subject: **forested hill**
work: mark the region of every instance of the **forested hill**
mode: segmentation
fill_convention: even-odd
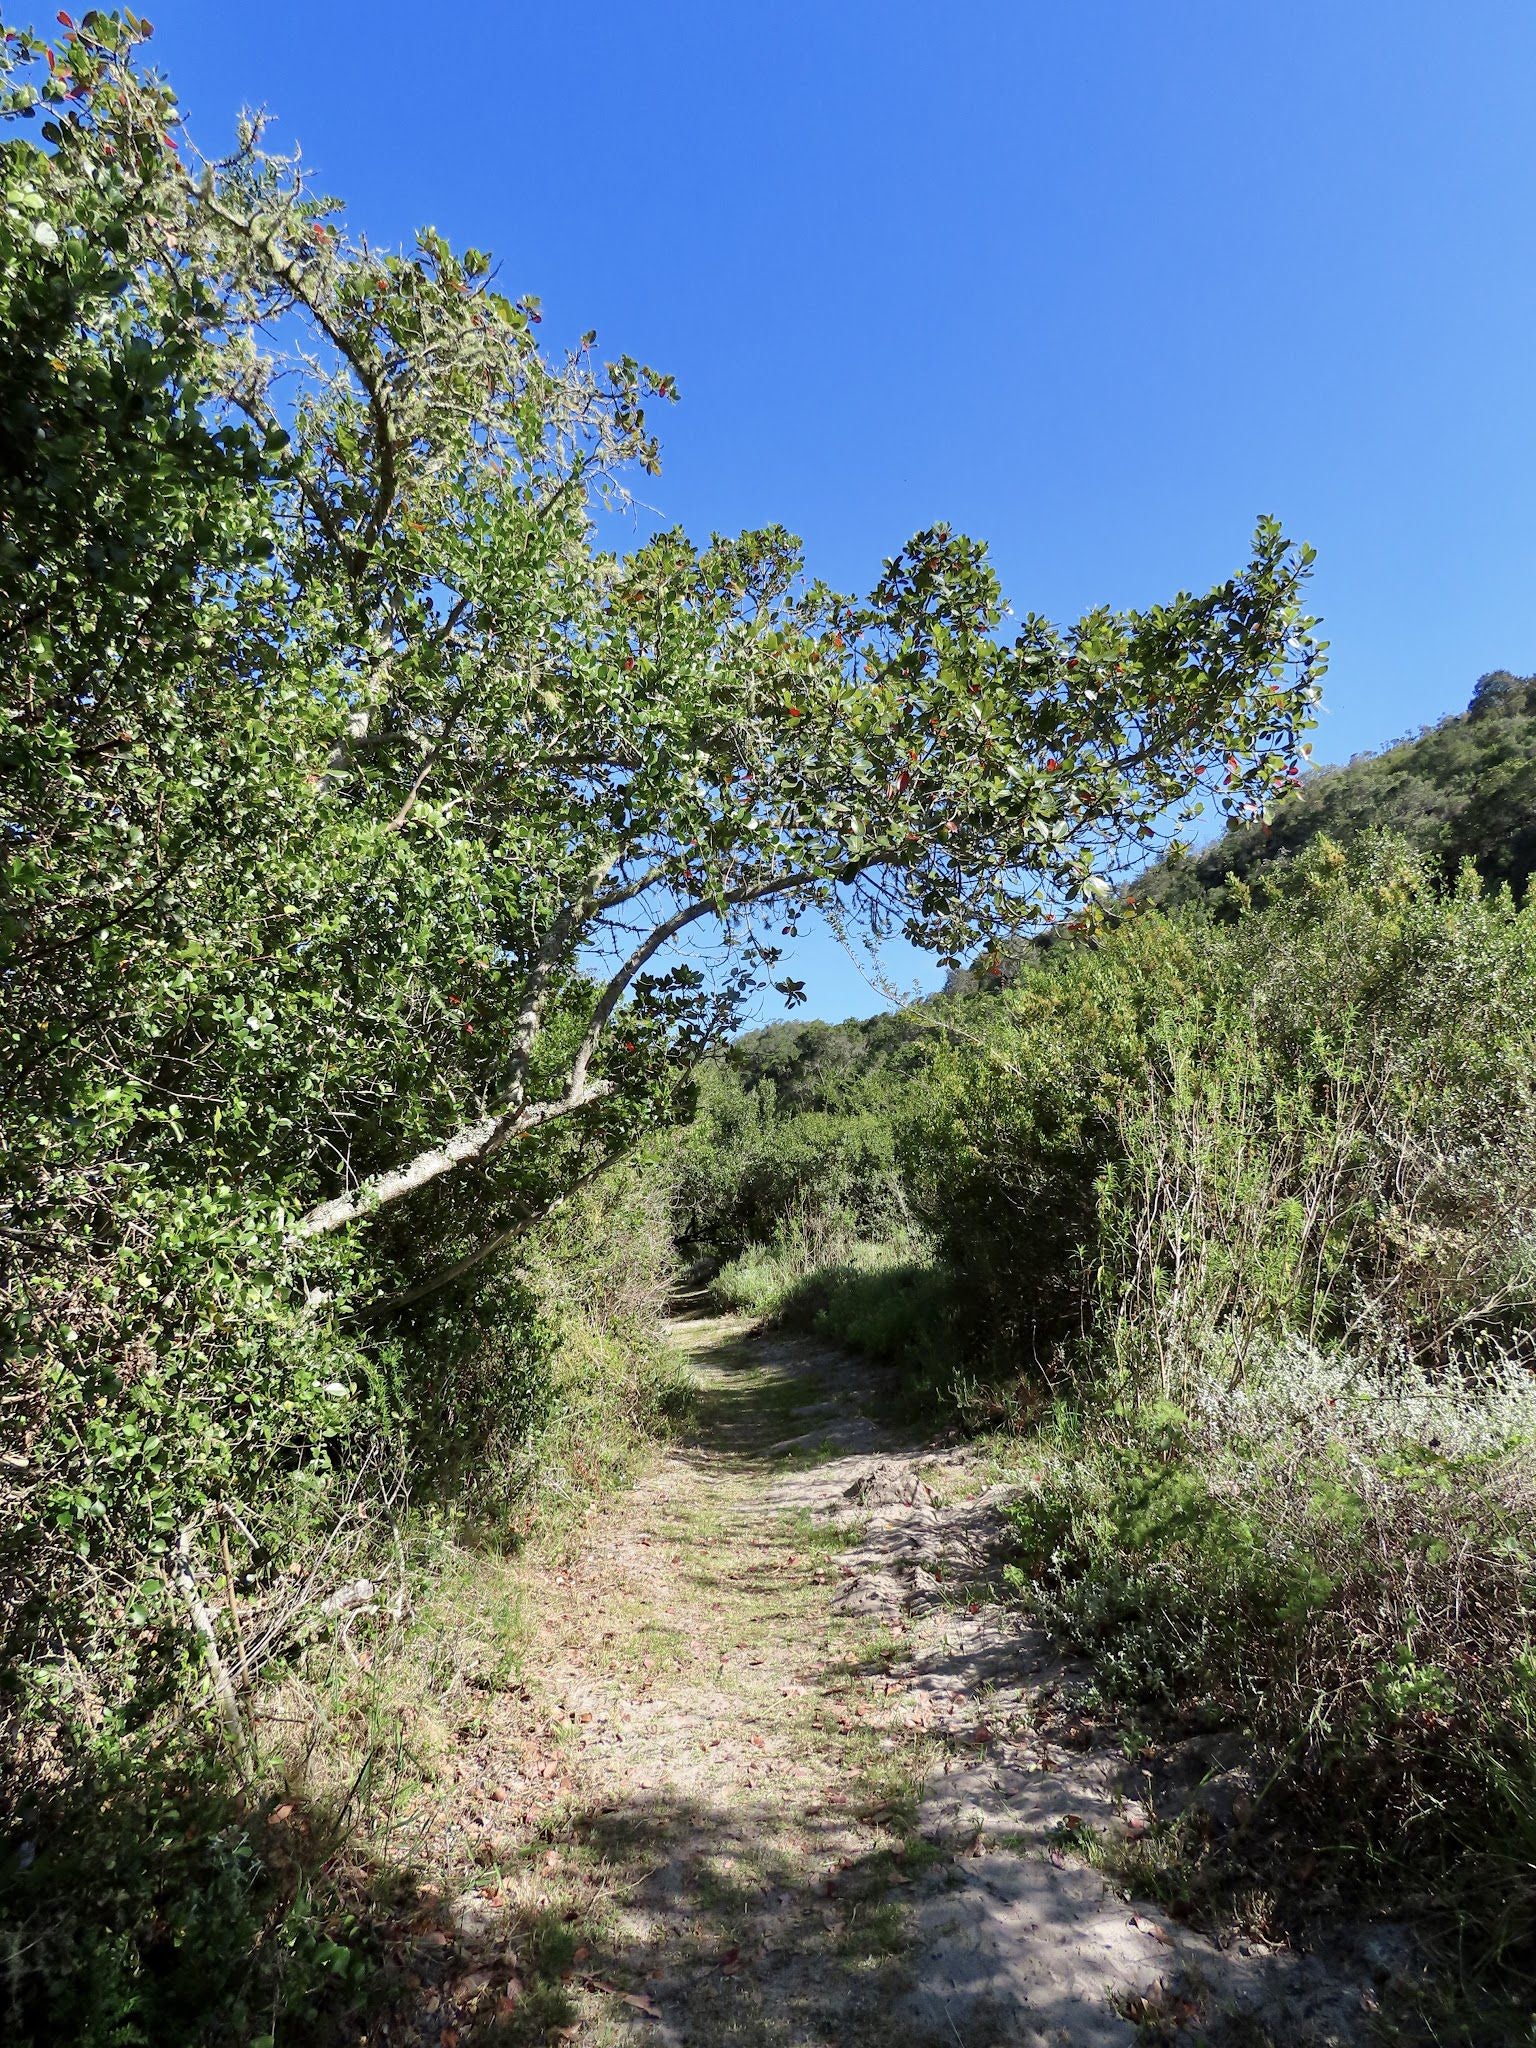
[[[1372,828],[1385,828],[1403,834],[1449,876],[1469,857],[1489,883],[1507,882],[1520,895],[1536,867],[1536,678],[1498,670],[1480,678],[1467,708],[1377,754],[1358,756],[1345,765],[1317,770],[1276,809],[1272,823],[1235,826],[1208,848],[1177,863],[1160,863],[1141,880],[1135,894],[1166,907],[1225,890],[1229,875],[1248,882],[1266,865],[1293,856],[1320,833],[1346,844]]]

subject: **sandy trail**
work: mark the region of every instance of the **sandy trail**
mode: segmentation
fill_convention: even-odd
[[[1085,1670],[993,1598],[1007,1528],[973,1453],[909,1441],[871,1419],[869,1372],[823,1346],[759,1335],[728,1319],[688,1318],[671,1327],[699,1385],[696,1423],[629,1495],[612,1503],[562,1569],[528,1578],[534,1646],[519,1694],[476,1727],[438,1823],[476,1846],[479,1876],[454,1902],[461,1980],[479,2002],[457,2019],[448,1987],[409,2039],[470,2041],[488,2014],[494,2039],[762,2047],[1127,2048],[1150,2039],[1299,2044],[1365,2040],[1382,1978],[1401,1965],[1389,1936],[1354,1941],[1326,1959],[1242,1944],[1224,1948],[1120,1892],[1078,1847],[1146,1824],[1153,1783],[1091,1712]]]

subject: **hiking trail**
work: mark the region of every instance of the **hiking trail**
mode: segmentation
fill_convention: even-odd
[[[1219,1740],[1186,1742],[1154,1765],[1130,1756],[1116,1726],[1095,1717],[1086,1668],[997,1597],[1007,1545],[1000,1487],[971,1446],[915,1442],[873,1418],[874,1371],[817,1343],[755,1333],[740,1319],[693,1315],[668,1326],[698,1386],[693,1420],[629,1493],[609,1498],[562,1563],[525,1576],[527,1652],[518,1686],[486,1694],[429,1806],[434,1859],[464,1873],[443,1904],[449,1933],[418,1959],[416,2000],[367,2038],[381,2042],[563,2039],[602,2048],[647,2041],[664,2048],[1127,2048],[1150,2039],[1300,2044],[1362,2040],[1382,1983],[1404,1967],[1402,1937],[1389,1929],[1351,1936],[1326,1956],[1214,1941],[1123,1892],[1082,1850],[1087,1843],[1137,1833],[1175,1801],[1242,1799],[1243,1773]]]

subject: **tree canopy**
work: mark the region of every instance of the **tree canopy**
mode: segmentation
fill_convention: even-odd
[[[8,144],[13,429],[28,437],[9,531],[23,597],[10,626],[11,1013],[27,1042],[13,1071],[94,1089],[108,1065],[142,1119],[176,1115],[189,1140],[251,1118],[249,1149],[299,1237],[324,1234],[524,1135],[581,1114],[614,1138],[650,1113],[775,957],[762,912],[785,934],[811,905],[832,906],[951,955],[1083,891],[1213,781],[1230,805],[1262,804],[1290,771],[1321,666],[1298,600],[1308,558],[1266,520],[1246,567],[1205,596],[1057,628],[1031,615],[1012,633],[983,547],[938,527],[913,538],[862,600],[826,588],[778,528],[698,545],[671,531],[622,556],[601,545],[600,510],[658,457],[644,405],[676,396],[671,379],[628,360],[541,350],[537,301],[500,292],[489,258],[428,230],[403,254],[374,249],[246,117],[228,157],[199,158],[181,131],[171,90],[135,62],[147,31],[130,16],[89,15],[52,50],[11,33],[9,113],[46,116],[39,141]],[[114,994],[87,1046],[71,1027],[85,933]],[[680,957],[673,942],[704,926],[723,951],[718,975]]]

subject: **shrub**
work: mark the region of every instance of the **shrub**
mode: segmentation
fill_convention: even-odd
[[[826,1252],[841,1242],[877,1238],[907,1225],[906,1206],[897,1159],[892,1115],[862,1109],[848,1115],[816,1110],[780,1115],[771,1079],[746,1092],[728,1069],[715,1068],[706,1078],[697,1119],[674,1148],[671,1162],[673,1225],[679,1244],[687,1253],[729,1259],[787,1233]]]
[[[1009,1369],[1150,1370],[1173,1393],[1185,1354],[1214,1348],[1237,1368],[1251,1344],[1290,1332],[1380,1359],[1467,1356],[1487,1344],[1523,1355],[1530,1342],[1536,1191],[1536,909],[1482,893],[1470,874],[1448,895],[1399,843],[1372,841],[1348,859],[1325,841],[1276,877],[1271,901],[1229,926],[1149,915],[1116,932],[1096,951],[1062,949],[979,1014],[984,1037],[948,1056],[932,1111],[911,1139],[913,1207],[962,1285],[995,1362]]]
[[[1299,1810],[1369,1816],[1344,1858],[1349,1875],[1429,1898],[1437,1885],[1497,1943],[1516,1935],[1536,1898],[1530,1875],[1536,1844],[1536,1734],[1531,1687],[1536,1581],[1536,1392],[1518,1369],[1467,1382],[1401,1369],[1387,1378],[1294,1345],[1237,1384],[1191,1378],[1184,1410],[1159,1401],[1085,1418],[1030,1453],[1030,1478],[1012,1512],[1021,1548],[1010,1577],[1036,1613],[1088,1652],[1110,1697],[1183,1715],[1193,1706],[1253,1732],[1277,1754]]]
[[[1531,1279],[1536,1217],[1536,911],[1465,876],[1448,892],[1400,843],[1377,839],[1348,856],[1320,841],[1232,923],[1152,916],[1110,935],[1099,950],[1048,957],[990,1008],[983,1045],[951,1056],[916,1203],[961,1282],[966,1309],[996,1326],[992,1367],[1054,1389],[1058,1407],[1026,1462],[1015,1585],[1041,1615],[1087,1650],[1109,1695],[1179,1713],[1196,1706],[1256,1733],[1277,1755],[1297,1813],[1353,1818],[1352,1874],[1423,1896],[1438,1883],[1493,1949],[1513,1936],[1532,1903],[1536,1765],[1530,1674],[1536,1654],[1536,1327]]]
[[[1102,1175],[1122,1148],[1118,1122],[1124,1094],[1144,1075],[1160,1020],[1206,1006],[1209,956],[1198,929],[1148,917],[1125,926],[1099,951],[1064,946],[1049,953],[1001,997],[968,1003],[936,1064],[931,1092],[903,1130],[901,1152],[912,1209],[957,1284],[978,1366],[1055,1377],[1089,1325],[1099,1282],[1097,1231]]]

